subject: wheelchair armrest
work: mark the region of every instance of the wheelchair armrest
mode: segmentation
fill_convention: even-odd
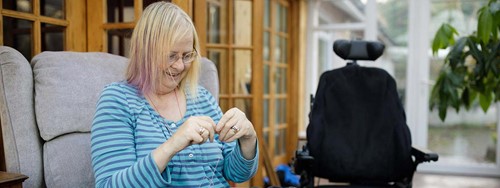
[[[302,149],[303,150],[297,150],[293,162],[294,173],[300,175],[300,188],[310,188],[314,187],[314,176],[312,171],[314,159],[314,157],[310,155],[307,145],[304,145]]]
[[[411,155],[415,157],[415,162],[418,163],[434,161],[438,161],[439,156],[438,155],[438,154],[423,148],[418,148],[414,146],[412,146]]]
[[[297,150],[295,156],[294,165],[293,163],[294,171],[296,174],[300,174],[304,171],[308,172],[309,171],[312,169],[312,165],[314,160],[314,157],[310,155],[308,150],[306,146],[304,146],[302,150]]]

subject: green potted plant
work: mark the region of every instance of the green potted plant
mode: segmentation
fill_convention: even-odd
[[[444,60],[444,65],[440,71],[438,78],[432,90],[430,100],[430,109],[438,108],[441,121],[445,120],[448,107],[453,107],[457,112],[464,107],[468,110],[473,102],[478,98],[482,109],[485,113],[490,105],[500,100],[500,42],[499,38],[500,22],[500,0],[489,0],[488,3],[477,11],[478,17],[478,22],[477,31],[467,36],[461,36],[454,27],[449,24],[442,24],[436,33],[432,43],[432,50],[434,55],[441,49],[451,48]]]

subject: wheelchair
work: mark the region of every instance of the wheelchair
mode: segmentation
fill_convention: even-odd
[[[425,150],[412,147],[410,131],[406,123],[406,116],[397,91],[395,80],[385,70],[378,68],[361,66],[357,64],[357,60],[376,61],[383,53],[385,45],[377,41],[345,40],[336,40],[333,46],[333,50],[337,55],[346,60],[350,60],[345,67],[324,72],[321,76],[315,96],[311,98],[311,111],[309,115],[309,124],[307,128],[307,142],[301,150],[296,151],[293,163],[295,173],[300,175],[300,187],[314,187],[314,177],[327,179],[331,182],[342,182],[332,185],[325,185],[319,187],[386,187],[411,188],[413,175],[420,163],[438,160],[438,154]]]

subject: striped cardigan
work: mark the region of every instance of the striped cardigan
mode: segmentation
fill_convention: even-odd
[[[213,143],[208,141],[203,144],[195,144],[188,147],[178,153],[173,157],[164,171],[160,172],[152,157],[152,151],[169,138],[177,130],[190,116],[203,115],[211,117],[216,123],[221,119],[222,113],[216,101],[210,93],[202,87],[198,87],[197,100],[193,100],[188,96],[186,113],[182,119],[176,122],[165,119],[159,115],[139,92],[137,88],[124,82],[116,82],[105,87],[98,101],[91,132],[91,143],[92,163],[95,175],[96,187],[229,187],[227,180],[238,182],[248,181],[255,173],[258,165],[258,146],[256,156],[250,160],[243,158],[239,145],[236,141],[229,143],[220,142],[217,134]]]

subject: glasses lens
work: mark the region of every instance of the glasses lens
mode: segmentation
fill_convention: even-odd
[[[196,54],[193,50],[193,52],[191,52],[187,54],[186,53],[183,57],[183,62],[186,63],[191,63],[195,58]]]
[[[168,58],[169,64],[170,65],[174,63],[179,59],[178,55],[174,53],[175,54],[170,54]]]

